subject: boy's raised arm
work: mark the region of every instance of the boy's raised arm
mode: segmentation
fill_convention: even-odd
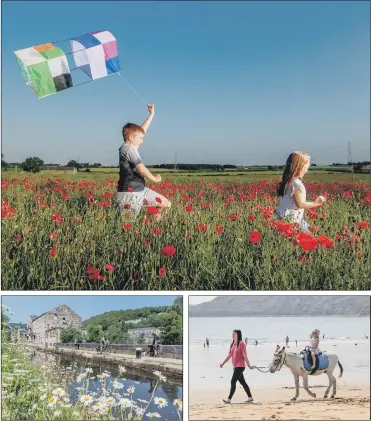
[[[148,104],[148,109],[150,114],[149,115],[146,119],[142,124],[141,126],[145,132],[146,133],[151,123],[154,116],[155,111],[154,110],[154,104]]]

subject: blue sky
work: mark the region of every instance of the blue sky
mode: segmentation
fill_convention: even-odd
[[[39,315],[60,305],[65,304],[78,314],[85,320],[95,315],[115,310],[121,310],[155,306],[172,305],[177,296],[82,296],[62,296],[64,295],[52,296],[47,296],[2,296],[2,303],[9,307],[11,312],[15,314],[9,317],[11,322],[20,322],[25,323],[30,315]]]
[[[29,156],[39,156],[46,162],[66,163],[71,159],[101,163],[105,165],[118,165],[118,149],[122,141],[120,128],[128,121],[142,123],[148,111],[121,78],[115,75],[39,100],[24,83],[13,51],[35,45],[66,38],[100,29],[107,29],[117,37],[123,74],[146,102],[155,103],[156,115],[140,153],[146,163],[172,163],[176,152],[178,162],[234,164],[243,165],[283,163],[291,150],[303,150],[309,152],[317,164],[347,161],[347,142],[351,140],[354,161],[370,159],[370,44],[369,1],[269,2],[44,2],[2,2],[2,87],[3,125],[2,150],[7,161],[20,161]]]

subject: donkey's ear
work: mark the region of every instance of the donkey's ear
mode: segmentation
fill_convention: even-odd
[[[280,351],[280,353],[283,353],[285,349],[285,347],[283,347]]]
[[[277,353],[280,348],[280,345],[277,345],[275,353],[276,351]]]

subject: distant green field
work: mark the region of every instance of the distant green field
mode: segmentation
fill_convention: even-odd
[[[216,180],[219,182],[233,182],[237,181],[243,183],[255,182],[261,180],[271,181],[280,179],[282,171],[258,171],[258,172],[238,170],[221,172],[213,171],[206,172],[200,171],[179,171],[149,168],[152,173],[157,173],[161,174],[163,179],[169,178],[175,181],[183,181],[190,178],[193,179],[198,178]],[[354,181],[350,172],[343,172],[327,171],[323,169],[308,171],[304,180],[319,182],[355,182],[360,181],[370,183],[370,174],[354,174]],[[94,168],[89,172],[79,172],[75,174],[71,174],[45,171],[40,174],[44,176],[50,176],[74,180],[84,179],[89,180],[100,180],[113,177],[114,178],[118,177],[119,168]],[[28,174],[24,172],[7,171],[2,174],[3,177],[27,177]]]

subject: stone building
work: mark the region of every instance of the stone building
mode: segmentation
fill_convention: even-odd
[[[56,343],[60,342],[60,333],[63,328],[75,328],[82,329],[82,320],[80,316],[74,312],[71,308],[66,305],[61,305],[39,316],[31,315],[28,320],[27,327],[27,341],[35,343],[53,345]]]
[[[160,334],[160,330],[156,328],[152,327],[147,327],[143,328],[140,328],[128,329],[128,336],[135,342],[137,342],[141,339],[143,339],[144,343],[152,343],[153,338],[153,334],[154,334],[158,337]]]

